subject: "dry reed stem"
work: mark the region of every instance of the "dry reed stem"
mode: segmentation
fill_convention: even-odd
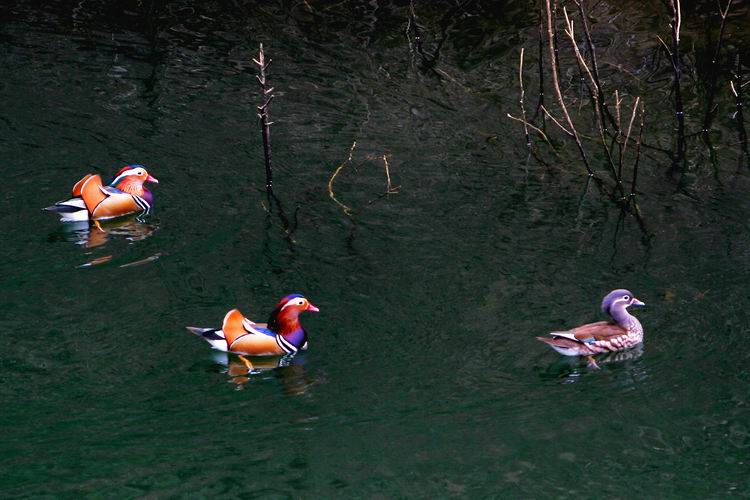
[[[387,185],[386,194],[396,194],[400,191],[401,186],[392,187],[390,175],[389,170],[389,166],[387,158],[387,155],[383,154],[383,159],[385,170],[387,178]]]
[[[584,9],[582,0],[573,0],[578,7],[584,29],[585,38],[589,53],[591,57],[591,68],[595,87],[599,96],[603,95],[602,86],[599,77],[598,66],[596,54],[596,49],[593,43],[587,19],[586,13]],[[599,112],[602,118],[604,131],[607,131],[607,117],[611,123],[613,120],[606,103],[603,98],[598,101],[599,107]]]
[[[344,160],[336,169],[329,180],[328,185],[328,189],[329,197],[337,204],[341,207],[346,215],[351,217],[353,213],[353,209],[352,209],[338,200],[335,195],[333,189],[333,183],[336,177],[347,164],[352,162],[353,153],[357,143],[354,141],[350,149],[348,159]]]
[[[670,0],[670,3],[673,10],[673,24],[672,26],[675,33],[675,39],[678,44],[680,40],[681,18],[681,9],[680,0]]]
[[[577,61],[584,70],[591,82],[593,89],[589,89],[593,96],[598,100],[600,94],[597,83],[580,51],[574,36],[574,27],[573,23],[569,18],[565,6],[563,9],[566,23],[566,27],[565,31],[571,41]]]
[[[570,116],[563,98],[559,83],[559,76],[555,62],[556,58],[555,51],[555,42],[554,42],[556,30],[553,23],[550,0],[545,0],[547,24],[547,33],[549,45],[550,64],[553,78],[552,81],[558,101],[558,103],[570,129],[588,173],[591,176],[595,176],[590,166],[580,139]]]
[[[623,148],[623,156],[626,150],[628,142],[630,138],[632,127],[640,100],[640,97],[636,97],[633,107],[631,117],[627,131]]]
[[[618,128],[618,129],[621,128],[621,104],[622,100],[619,95],[619,90],[615,88],[615,105],[616,117],[616,121]],[[619,135],[619,130],[618,132]]]
[[[622,100],[619,95],[619,90],[615,88],[615,112],[616,128],[617,130],[613,139],[618,144],[618,159],[617,182],[622,183],[622,177],[623,159],[624,153],[622,141],[621,114],[621,106]]]

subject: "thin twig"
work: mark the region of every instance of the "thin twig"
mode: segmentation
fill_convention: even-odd
[[[552,146],[552,145],[546,134],[539,128],[530,123],[527,122],[526,125],[533,130],[537,132],[548,145]],[[509,113],[506,113],[506,116],[511,119],[520,122],[524,121],[520,118],[515,117]]]
[[[558,120],[554,118],[544,106],[541,107],[541,108],[544,114],[549,118],[564,132],[571,137],[575,137],[573,133],[564,127]]]
[[[633,174],[630,192],[629,201],[634,199],[636,195],[636,185],[639,161],[640,157],[642,139],[645,120],[645,106],[641,101],[640,120],[639,131],[638,138],[636,144],[636,150],[634,163],[633,170]]]
[[[329,197],[337,204],[341,207],[346,215],[350,217],[353,213],[352,209],[338,200],[334,194],[333,185],[334,180],[343,168],[349,163],[351,163],[354,150],[356,147],[356,141],[354,141],[350,149],[348,159],[344,160],[336,169],[329,180],[328,185],[328,189]]]
[[[621,197],[625,197],[621,181],[621,174],[615,166],[612,156],[610,148],[607,144],[605,129],[605,119],[603,114],[601,104],[603,97],[597,86],[594,78],[579,48],[575,37],[574,26],[568,15],[566,8],[563,9],[566,25],[565,31],[569,38],[573,48],[580,73],[586,73],[590,82],[585,84],[594,107],[597,126],[601,140],[611,172],[616,184],[616,188],[619,192]]]
[[[624,153],[622,139],[621,114],[621,100],[619,95],[619,91],[615,88],[615,104],[616,132],[614,138],[618,146],[618,172],[617,176],[618,182],[621,182],[622,177],[623,157]]]
[[[549,140],[545,133],[543,131],[532,124],[526,122],[525,125],[538,133],[548,145],[552,146],[552,145]],[[507,117],[511,119],[517,121],[522,122],[525,121],[520,118],[515,117],[508,113],[507,112]]]
[[[539,113],[540,109],[544,104],[544,90],[543,49],[543,11],[540,3],[539,10],[538,44],[538,62],[539,84],[539,92],[538,101],[534,115],[531,121],[535,121]],[[544,127],[544,120],[543,125]]]
[[[519,71],[518,75],[519,79],[520,95],[520,105],[522,117],[522,122],[524,127],[524,131],[527,147],[530,148],[532,146],[529,134],[528,129],[526,118],[524,102],[524,97],[525,93],[523,83],[523,74],[524,52],[524,47],[522,47],[520,51],[519,66]]]
[[[409,15],[407,27],[405,31],[407,39],[409,42],[410,49],[414,55],[415,52],[423,55],[421,36],[419,29],[419,25],[417,20],[415,11],[414,0],[411,0],[409,7]]]
[[[750,154],[748,150],[748,138],[744,123],[743,102],[743,97],[742,90],[744,86],[742,82],[742,70],[741,57],[738,51],[736,58],[735,68],[733,72],[733,79],[736,80],[736,86],[734,81],[730,80],[730,86],[735,98],[735,110],[734,119],[736,120],[741,152],[744,153],[748,167],[750,167]]]
[[[679,46],[680,40],[681,18],[681,7],[680,0],[670,0],[670,6],[672,10],[672,20],[670,24],[672,29],[672,50],[669,51],[674,74],[673,90],[675,97],[675,113],[678,127],[677,136],[677,149],[673,158],[673,168],[677,168],[678,165],[684,161],[685,155],[685,134],[684,113],[680,83],[681,75]]]
[[[601,115],[602,123],[605,132],[607,132],[607,117],[612,124],[613,120],[606,103],[603,98],[604,94],[600,80],[596,55],[596,49],[593,42],[588,23],[588,18],[581,0],[574,0],[577,6],[582,20],[587,48],[591,58],[591,70],[595,89],[599,97],[598,104],[599,114]]]
[[[573,22],[569,19],[566,8],[564,6],[563,10],[566,24],[566,28],[565,32],[568,36],[572,44],[577,61],[579,65],[579,69],[585,70],[585,72],[589,79],[594,89],[589,88],[589,92],[598,100],[600,93],[595,81],[593,75],[581,53],[577,44],[574,34],[574,27]]]

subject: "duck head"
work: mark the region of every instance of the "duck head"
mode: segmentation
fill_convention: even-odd
[[[144,191],[148,191],[143,186],[144,182],[158,183],[159,181],[148,173],[144,166],[135,164],[137,165],[127,165],[120,170],[109,185],[125,192],[132,194],[141,195]]]
[[[627,308],[631,306],[645,306],[645,303],[639,300],[629,291],[625,289],[617,289],[605,296],[602,302],[601,307],[602,312],[608,315],[620,323],[624,317],[628,316]]]
[[[282,298],[273,309],[268,322],[268,328],[272,331],[282,335],[286,335],[298,331],[303,332],[301,325],[298,318],[301,313],[306,311],[317,312],[320,310],[311,303],[303,296],[299,294],[291,294]]]

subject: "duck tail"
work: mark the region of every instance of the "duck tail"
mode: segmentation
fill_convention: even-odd
[[[60,216],[63,221],[84,221],[88,220],[88,212],[84,202],[80,197],[58,202],[54,206],[46,207],[43,210],[56,213]]]
[[[220,330],[215,328],[209,328],[193,327],[189,326],[185,328],[192,333],[200,337],[208,339],[215,339],[224,338],[219,335]]]
[[[536,337],[536,339],[549,345],[555,347],[573,347],[578,345],[578,343],[569,339],[558,337]]]
[[[581,348],[582,344],[567,338],[559,337],[536,337],[536,339],[548,345],[561,354],[567,356],[574,356],[581,355]]]
[[[207,328],[193,327],[187,326],[187,330],[207,341],[213,348],[224,351],[227,351],[227,344],[223,333],[220,329],[212,328]]]

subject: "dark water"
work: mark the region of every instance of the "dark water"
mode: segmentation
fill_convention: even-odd
[[[718,74],[712,154],[697,135],[687,138],[687,157],[678,174],[669,176],[670,155],[644,149],[638,174],[643,226],[587,179],[573,145],[557,135],[558,157],[538,142],[548,166],[527,157],[521,126],[505,117],[518,114],[517,51],[527,47],[527,107],[533,112],[537,34],[535,5],[523,2],[416,3],[424,54],[410,50],[406,34],[409,4],[377,2],[103,2],[50,2],[42,8],[20,0],[0,6],[0,147],[2,248],[0,336],[0,492],[3,497],[241,496],[254,498],[401,497],[750,497],[750,378],[749,365],[750,173],[740,147],[729,80],[735,53],[747,53],[747,2],[736,2],[717,69],[709,65],[719,26],[713,2],[685,5],[683,34],[688,67],[684,90],[689,131],[700,130],[710,75]],[[646,101],[646,142],[663,149],[675,148],[670,69],[654,33],[669,41],[665,6],[597,4],[592,24],[606,82],[626,94],[627,114],[635,94]],[[239,359],[217,360],[207,344],[184,331],[185,324],[215,326],[232,306],[262,321],[279,297],[290,292],[304,292],[322,311],[305,318],[311,349],[290,366],[246,374]],[[157,178],[155,215],[101,231],[66,227],[39,209],[64,197],[74,182],[89,170],[109,175],[126,163],[144,163]],[[645,348],[621,359],[603,359],[598,371],[559,356],[535,340],[534,335],[600,318],[598,303],[607,290],[628,286],[649,306],[637,312],[646,330]],[[284,209],[268,208],[255,108],[259,99],[251,60],[261,41],[272,58],[274,185]],[[356,140],[357,148],[333,184],[337,200],[353,210],[350,216],[328,196],[328,181]],[[569,55],[561,59],[568,98],[581,92]],[[385,196],[384,154],[398,193]],[[598,174],[608,179],[601,153],[591,153]]]

